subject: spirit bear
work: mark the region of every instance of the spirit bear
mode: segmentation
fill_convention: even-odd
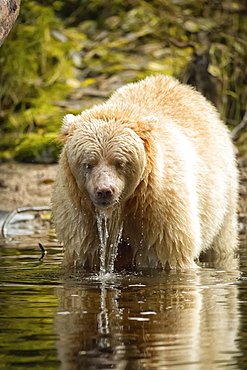
[[[237,213],[238,175],[233,148],[227,128],[221,120],[215,108],[199,93],[169,76],[155,75],[136,83],[132,83],[118,89],[106,103],[91,108],[76,116],[70,114],[64,117],[59,140],[64,143],[60,159],[52,202],[54,219],[57,236],[64,246],[64,265],[97,270],[100,264],[100,239],[97,224],[98,217],[103,215],[107,224],[107,233],[108,255],[112,245],[119,242],[119,253],[122,261],[131,259],[131,267],[139,269],[149,268],[182,269],[196,267],[195,262],[203,251],[212,250],[217,255],[231,255],[237,246]]]

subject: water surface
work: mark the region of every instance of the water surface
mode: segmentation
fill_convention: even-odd
[[[65,274],[61,267],[62,251],[45,221],[35,217],[22,222],[15,222],[10,225],[7,237],[0,239],[0,369],[131,369],[247,369],[247,248],[242,245],[239,266],[223,268],[204,267],[186,272],[147,271],[142,273],[111,274],[105,279],[96,274]],[[41,251],[38,245],[41,241],[47,251],[46,257],[40,262]]]

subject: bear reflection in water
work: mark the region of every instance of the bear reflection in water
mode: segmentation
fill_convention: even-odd
[[[64,144],[59,163],[59,167],[52,201],[55,226],[58,238],[65,246],[64,265],[93,270],[100,270],[100,249],[105,248],[104,257],[112,256],[119,268],[129,267],[139,269],[149,268],[182,269],[196,267],[195,263],[201,252],[212,249],[216,256],[232,254],[237,245],[237,219],[236,215],[238,186],[238,177],[233,148],[228,131],[214,107],[199,93],[168,76],[159,75],[149,77],[137,83],[130,84],[118,89],[106,103],[84,111],[76,116],[70,114],[65,116],[61,130],[60,141]],[[99,214],[106,219],[103,244],[98,231],[97,219]],[[116,257],[119,245],[119,255]]]
[[[98,368],[113,369],[165,369],[171,366],[181,369],[212,369],[230,367],[237,363],[238,345],[237,338],[239,327],[239,320],[236,278],[240,275],[237,270],[228,273],[223,271],[219,272],[205,268],[198,270],[193,269],[186,272],[158,272],[152,276],[123,277],[113,283],[92,282],[88,279],[78,280],[69,279],[63,287],[57,287],[58,303],[58,309],[55,319],[55,330],[58,338],[57,342],[58,356],[61,362],[61,369],[94,369]]]

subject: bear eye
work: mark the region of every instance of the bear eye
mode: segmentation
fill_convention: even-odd
[[[115,167],[119,169],[123,169],[125,166],[125,162],[121,160],[117,160],[115,163]]]
[[[90,171],[93,169],[93,164],[89,163],[84,163],[83,166],[85,170]]]

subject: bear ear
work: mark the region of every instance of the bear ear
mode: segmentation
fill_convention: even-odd
[[[151,132],[153,128],[158,122],[158,118],[154,115],[151,115],[144,117],[143,121],[145,125],[145,129],[150,132],[150,130]]]
[[[75,118],[77,117],[72,114],[66,114],[63,119],[61,128],[59,137],[58,138],[59,141],[62,142],[62,143],[66,141],[69,135],[73,132],[75,125]]]
[[[151,133],[158,122],[158,118],[154,115],[150,115],[148,116],[144,116],[139,120],[133,121],[133,125],[129,125],[129,126],[140,138],[145,144],[146,145],[150,140],[152,136]]]

